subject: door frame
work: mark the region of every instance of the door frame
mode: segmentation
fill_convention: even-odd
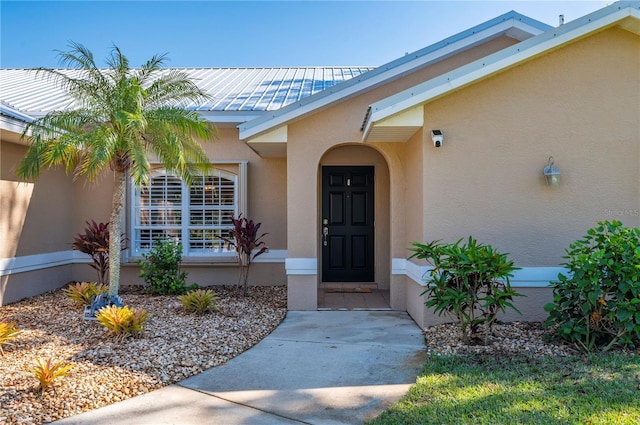
[[[320,188],[319,229],[318,227],[320,242],[319,251],[320,255],[319,282],[347,282],[372,283],[376,281],[376,228],[375,224],[376,214],[376,167],[373,165],[357,164],[349,165],[339,165],[328,164],[320,166]],[[371,186],[367,188],[370,199],[366,200],[371,215],[370,224],[366,226],[369,230],[368,251],[368,264],[366,270],[363,274],[370,275],[370,279],[360,279],[356,280],[348,277],[344,280],[333,278],[330,280],[325,280],[326,263],[329,259],[325,255],[323,232],[325,225],[323,222],[325,210],[325,190],[329,190],[325,186],[325,171],[330,168],[354,171],[359,169],[365,171],[367,176],[371,176]]]

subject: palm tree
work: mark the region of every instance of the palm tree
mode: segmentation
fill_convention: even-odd
[[[216,128],[204,120],[195,111],[184,108],[188,103],[202,101],[208,98],[184,73],[163,68],[166,55],[155,55],[140,68],[130,68],[128,60],[115,45],[106,59],[108,68],[98,68],[90,51],[80,44],[71,42],[69,52],[58,51],[63,67],[76,69],[80,72],[42,68],[35,70],[50,77],[74,99],[78,107],[71,110],[51,112],[27,125],[22,136],[30,139],[26,154],[16,171],[23,178],[36,179],[43,168],[63,165],[67,173],[73,173],[74,177],[85,176],[91,181],[108,168],[114,172],[114,189],[110,225],[111,235],[120,235],[127,177],[130,176],[137,186],[148,182],[150,171],[149,154],[154,155],[168,171],[179,175],[188,185],[196,174],[206,172],[212,164],[196,138],[210,142],[216,135]],[[118,295],[120,271],[120,237],[111,237],[109,244],[109,296]]]

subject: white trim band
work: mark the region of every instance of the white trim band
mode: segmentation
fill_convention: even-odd
[[[287,275],[317,275],[317,258],[287,258],[285,261],[285,269]]]
[[[76,250],[67,250],[48,253],[30,255],[7,258],[0,258],[0,276],[15,274],[73,264],[91,264],[91,259],[88,255]],[[256,258],[253,262],[260,263],[284,263],[287,255],[287,250],[270,250]],[[192,265],[187,259],[183,259],[184,266]],[[133,263],[123,263],[124,266]]]
[[[562,267],[525,267],[521,269],[514,271],[513,276],[510,280],[511,287],[526,287],[533,288],[538,287],[543,288],[550,287],[550,281],[557,281],[559,273],[569,274],[568,270]],[[427,286],[426,279],[430,270],[432,270],[431,266],[420,265],[402,258],[394,258],[392,261],[392,275],[404,275],[421,286]]]
[[[48,268],[67,265],[75,263],[74,251],[72,250],[47,253],[8,258],[0,258],[0,276],[15,274]]]

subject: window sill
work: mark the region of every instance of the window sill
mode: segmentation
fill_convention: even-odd
[[[230,256],[228,257],[201,257],[183,258],[181,262],[181,266],[205,266],[210,265],[233,266],[238,266],[238,260],[236,256]],[[138,261],[142,261],[145,259],[141,257],[133,257],[135,258],[130,258],[128,262],[121,265],[125,266],[138,266]]]

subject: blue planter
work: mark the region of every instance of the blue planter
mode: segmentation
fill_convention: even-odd
[[[96,314],[101,308],[113,305],[120,307],[125,306],[121,297],[117,295],[111,296],[107,293],[103,293],[93,297],[90,305],[85,306],[84,313],[84,320],[97,320]]]

